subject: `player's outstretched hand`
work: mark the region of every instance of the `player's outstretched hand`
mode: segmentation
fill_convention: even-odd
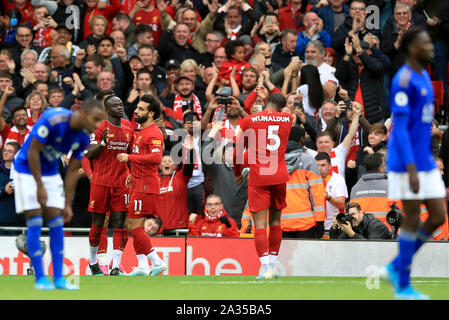
[[[121,153],[117,155],[117,160],[120,162],[128,162],[128,154],[126,153]]]

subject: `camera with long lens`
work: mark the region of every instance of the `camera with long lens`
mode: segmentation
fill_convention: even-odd
[[[400,227],[402,220],[402,214],[398,207],[396,203],[393,203],[390,207],[390,211],[387,213],[386,218],[387,223],[393,226],[397,229]]]
[[[336,219],[339,224],[345,224],[347,222],[352,223],[353,219],[353,216],[351,214],[347,213],[339,213],[336,218]]]

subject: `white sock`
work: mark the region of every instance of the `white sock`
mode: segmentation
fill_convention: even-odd
[[[107,265],[107,262],[105,262],[107,257],[107,254],[105,253],[100,253],[102,254],[97,254],[98,258],[98,261],[99,265]]]
[[[146,255],[144,254],[138,254],[140,255],[136,255],[138,260],[138,267],[143,269],[148,270],[149,268],[148,259]]]
[[[90,257],[89,261],[90,265],[95,265],[98,261],[96,260],[98,260],[97,256],[98,246],[96,247],[90,246]]]
[[[274,268],[276,264],[277,258],[279,256],[275,255],[269,255],[269,264],[271,268]]]
[[[158,266],[162,264],[162,261],[155,250],[152,250],[147,256],[150,260],[153,266]]]
[[[269,266],[270,260],[268,255],[264,255],[266,256],[259,257],[259,259],[261,263],[262,269],[261,269],[263,273],[265,273]]]
[[[119,250],[113,250],[113,256],[112,269],[119,267],[121,262],[121,258],[123,253],[123,251]]]

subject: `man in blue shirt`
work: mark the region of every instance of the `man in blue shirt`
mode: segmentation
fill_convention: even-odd
[[[62,276],[63,264],[63,226],[65,222],[69,222],[73,215],[71,203],[78,178],[78,173],[83,155],[89,143],[89,134],[94,132],[106,115],[101,103],[95,100],[87,100],[78,112],[73,113],[69,110],[61,108],[53,108],[44,112],[39,120],[34,126],[28,138],[14,160],[14,169],[12,173],[15,189],[15,204],[17,213],[25,213],[27,228],[27,243],[29,254],[35,273],[35,288],[40,290],[65,289],[77,289],[77,287],[67,282]],[[54,285],[45,277],[42,262],[42,249],[39,239],[43,222],[44,217],[50,230],[50,244],[54,274]],[[72,152],[67,169],[64,184],[58,170],[58,163],[61,156],[70,152]]]
[[[399,246],[399,253],[395,259],[381,271],[381,276],[389,280],[395,288],[395,297],[401,299],[429,299],[429,297],[413,289],[410,284],[410,273],[413,256],[439,226],[444,223],[446,214],[444,203],[446,194],[444,184],[435,163],[432,153],[431,130],[434,113],[434,98],[432,82],[424,67],[432,60],[434,53],[434,47],[428,33],[422,27],[411,27],[403,36],[400,48],[406,58],[406,62],[397,73],[392,82],[391,89],[391,106],[393,122],[393,129],[388,143],[387,165],[389,188],[389,198],[395,200],[402,200],[405,215],[402,222],[400,234],[398,238]],[[420,226],[420,203],[426,204],[430,217]]]

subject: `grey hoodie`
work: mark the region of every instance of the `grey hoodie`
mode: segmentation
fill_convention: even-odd
[[[314,158],[309,155],[305,153],[305,150],[303,146],[297,142],[293,141],[289,141],[287,147],[286,153],[285,155],[286,163],[289,174],[291,174],[296,170],[300,169],[314,172],[320,177],[320,173],[318,167]]]

